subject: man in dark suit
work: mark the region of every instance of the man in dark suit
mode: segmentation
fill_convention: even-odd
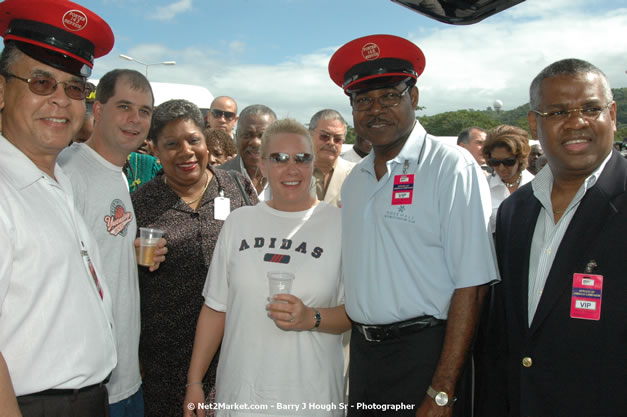
[[[259,167],[261,155],[261,138],[265,130],[277,117],[273,110],[264,105],[256,104],[244,108],[240,114],[237,124],[236,137],[236,141],[238,149],[238,155],[229,161],[218,167],[225,170],[239,172],[245,176],[253,185],[261,201],[269,199],[269,190]]]
[[[532,136],[539,139],[549,164],[529,183],[503,202],[497,216],[496,247],[502,283],[495,288],[495,295],[486,344],[488,365],[484,368],[486,384],[480,388],[479,416],[627,416],[627,410],[627,255],[627,162],[612,146],[616,123],[616,107],[607,78],[599,69],[584,61],[567,59],[555,63],[544,69],[531,84],[528,120]]]

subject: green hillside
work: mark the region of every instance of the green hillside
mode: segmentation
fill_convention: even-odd
[[[519,126],[528,130],[527,119],[527,115],[529,108],[529,104],[527,103],[514,109],[498,112],[489,108],[486,110],[462,110],[437,114],[432,116],[424,116],[418,117],[421,123],[429,133],[438,136],[456,136],[463,129],[470,126],[476,126],[488,129],[501,124],[507,124]],[[621,141],[627,138],[627,88],[613,89],[612,90],[617,106],[617,124],[618,130],[615,136],[615,140]]]

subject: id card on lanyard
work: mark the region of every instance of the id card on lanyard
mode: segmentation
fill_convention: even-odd
[[[409,162],[405,160],[402,174],[394,176],[392,199],[391,205],[411,205],[413,200],[414,180],[414,174],[407,174]]]

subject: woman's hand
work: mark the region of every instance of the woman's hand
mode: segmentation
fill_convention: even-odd
[[[265,307],[268,312],[268,316],[273,320],[278,327],[284,330],[289,330],[304,331],[312,330],[315,324],[314,312],[312,308],[304,305],[302,301],[298,297],[288,294],[277,294],[269,301],[272,302]]]
[[[202,384],[190,384],[186,389],[186,391],[183,406],[183,417],[191,417],[195,416],[200,417],[206,417],[205,409],[198,409],[198,404],[205,404],[205,396]]]

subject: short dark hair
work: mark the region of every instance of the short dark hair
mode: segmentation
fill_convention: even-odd
[[[583,60],[572,58],[556,61],[545,68],[535,77],[530,86],[529,95],[530,93],[530,108],[533,110],[539,110],[541,99],[541,85],[543,80],[561,75],[574,75],[582,73],[591,73],[596,74],[600,77],[607,103],[613,102],[613,97],[609,82],[606,75],[598,68],[589,62]]]
[[[12,41],[8,41],[5,45],[0,55],[0,75],[6,76],[10,72],[9,67],[24,53],[19,50],[16,43]]]
[[[96,100],[103,104],[107,103],[109,99],[115,95],[115,88],[119,79],[124,78],[130,85],[132,89],[138,90],[144,92],[150,92],[152,99],[152,105],[154,105],[154,95],[149,81],[144,75],[137,71],[129,69],[115,69],[105,74],[99,81],[96,91]]]
[[[210,153],[212,146],[217,146],[223,151],[226,156],[232,156],[237,154],[237,148],[233,139],[224,131],[219,129],[211,128],[207,128],[204,133],[207,144]]]
[[[269,115],[272,119],[272,121],[276,121],[277,117],[274,111],[270,108],[264,105],[260,104],[253,104],[255,105],[250,105],[243,109],[240,113],[237,126],[244,120],[251,116],[256,115],[262,116]]]
[[[173,99],[165,102],[156,107],[153,112],[151,125],[148,138],[156,144],[158,138],[162,131],[169,122],[182,120],[183,121],[191,120],[203,133],[205,129],[205,126],[202,114],[198,107],[195,104],[183,99]]]
[[[478,127],[470,127],[461,131],[458,135],[457,141],[457,145],[460,145],[461,143],[468,144],[470,143],[470,139],[471,133],[474,130],[481,131],[479,132],[485,133],[487,132],[483,129]]]

